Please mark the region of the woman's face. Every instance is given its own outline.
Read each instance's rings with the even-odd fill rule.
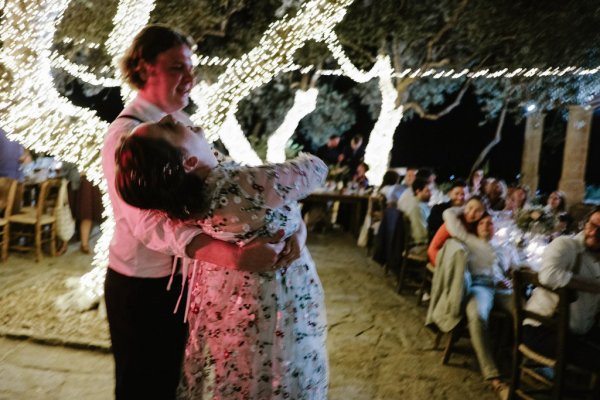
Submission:
[[[356,172],[359,177],[361,177],[365,176],[366,171],[364,166],[363,164],[359,164],[357,167],[357,168]]]
[[[157,123],[143,124],[147,127],[142,134],[151,137],[164,139],[184,153],[186,160],[192,159],[197,160],[198,166],[213,168],[218,164],[213,148],[206,139],[202,128],[198,127],[190,127],[183,124],[176,120],[170,115],[166,115]],[[137,134],[139,127],[135,131]]]
[[[473,186],[478,187],[480,185],[484,175],[483,170],[478,170],[473,173],[472,182]]]
[[[192,50],[186,45],[182,45],[174,47],[159,54],[154,63],[150,63],[142,62],[142,75],[145,79],[144,85],[140,92],[145,99],[155,104],[165,112],[170,113],[183,109],[189,102],[189,94],[194,84],[192,59],[191,61]]]
[[[464,218],[467,223],[473,223],[479,220],[483,214],[484,210],[484,205],[477,199],[471,199],[466,203],[464,211]]]
[[[519,188],[515,190],[514,190],[512,194],[511,195],[511,199],[513,202],[514,206],[516,209],[520,209],[524,207],[527,198],[527,194],[523,189]]]
[[[491,216],[487,215],[478,222],[477,227],[477,236],[482,239],[489,240],[493,237],[494,233],[494,229],[493,220]]]
[[[558,210],[558,207],[559,209],[561,203],[561,199],[558,193],[556,192],[552,192],[549,197],[547,203],[548,206],[553,210]]]

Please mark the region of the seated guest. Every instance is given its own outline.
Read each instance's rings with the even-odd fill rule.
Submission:
[[[0,129],[0,177],[8,177],[15,180],[22,181],[24,177],[21,167],[22,164],[30,163],[32,159],[30,152],[26,149],[18,142],[9,140],[4,130]]]
[[[466,193],[468,197],[475,195],[482,195],[483,190],[482,186],[484,174],[484,172],[482,169],[478,169],[473,171],[468,180],[468,185],[466,189]]]
[[[326,144],[322,146],[317,150],[316,155],[328,165],[332,165],[337,164],[341,151],[339,147],[340,139],[339,135],[333,135],[330,136]]]
[[[508,211],[514,216],[521,210],[525,207],[528,197],[528,193],[522,186],[518,186],[513,188],[509,189],[508,193],[506,197],[504,211]]]
[[[465,233],[456,227],[453,227],[453,231],[458,234],[457,239],[464,242],[469,239],[466,233],[475,234],[477,223],[485,212],[485,207],[480,197],[478,196],[473,196],[465,203],[464,208],[456,208],[455,216],[457,216],[459,223],[463,226]],[[451,235],[447,226],[447,222],[444,222],[437,231],[430,243],[427,252],[430,263],[435,266],[438,252],[443,246],[445,242]],[[448,212],[448,209],[441,214],[443,215]],[[454,219],[449,223],[453,224]]]
[[[412,186],[414,194],[409,200],[405,214],[410,221],[411,233],[410,252],[414,254],[420,254],[425,255],[427,250],[428,237],[427,228],[427,221],[430,211],[428,204],[431,194],[428,181],[422,178],[416,178]]]
[[[365,163],[364,162],[360,162],[357,167],[355,173],[352,178],[352,183],[354,183],[358,185],[358,189],[365,189],[369,186],[369,182],[368,179],[365,174],[369,170],[369,166]]]
[[[407,189],[411,189],[413,183],[416,177],[418,170],[416,167],[407,167],[406,173],[401,182],[397,191],[398,200],[401,196]]]
[[[357,134],[352,137],[349,145],[345,147],[342,153],[338,158],[338,162],[343,166],[348,166],[350,171],[355,171],[359,163],[363,161],[366,146],[364,144],[362,135]]]
[[[577,297],[570,305],[569,334],[567,338],[568,349],[566,356],[568,361],[582,367],[600,372],[600,333],[597,323],[600,310],[600,207],[596,207],[587,217],[583,230],[574,237],[562,236],[553,240],[544,251],[538,277],[541,284],[554,289],[564,287],[576,290]],[[556,357],[556,337],[544,327],[535,325],[533,321],[524,320],[524,342],[532,349],[549,357]],[[527,304],[526,309],[547,316],[552,315],[557,307],[557,296],[542,288],[536,288]]]
[[[429,239],[431,240],[439,228],[443,223],[442,213],[447,209],[451,207],[459,207],[463,206],[465,199],[465,189],[466,183],[461,179],[457,179],[452,182],[450,189],[447,194],[450,200],[446,202],[434,205],[431,209],[430,215],[427,221],[428,227]]]
[[[413,198],[415,194],[413,190],[405,190],[401,195],[398,201],[397,206],[398,209],[407,214],[409,208],[414,203]],[[435,179],[435,176],[431,170],[426,168],[421,168],[416,172],[415,179],[421,178],[426,181],[430,192],[431,192],[432,185]],[[431,199],[429,197],[428,201]]]
[[[396,203],[399,197],[399,183],[400,177],[398,173],[392,170],[387,170],[382,179],[382,183],[377,191],[377,193],[385,197],[387,206],[395,206]]]
[[[460,214],[460,209],[452,208],[444,212],[444,218],[450,234],[464,243],[468,251],[468,280],[465,284],[467,296],[466,301],[466,313],[471,339],[484,379],[488,381],[502,399],[508,394],[508,385],[500,379],[500,374],[492,355],[488,327],[489,314],[495,305],[511,313],[510,290],[512,286],[506,274],[509,269],[519,264],[513,257],[513,253],[492,242],[494,231],[493,219],[485,210],[476,225],[476,236],[466,230]],[[471,202],[472,208],[477,208],[475,203]]]
[[[504,181],[493,178],[488,178],[486,181],[486,185],[484,189],[483,201],[487,209],[495,211],[502,211],[505,207],[505,201],[507,190],[506,183],[505,185]]]
[[[432,207],[435,205],[443,203],[446,199],[444,194],[442,190],[438,189],[436,182],[436,180],[437,176],[436,176],[435,172],[431,171],[432,173],[430,177],[430,185],[431,195],[429,203],[429,206]]]
[[[511,282],[507,275],[508,270],[517,265],[501,248],[495,246],[491,243],[494,233],[493,218],[486,212],[477,224],[477,238],[469,241],[470,245],[467,245],[469,255],[468,260],[468,270],[472,281],[467,285],[466,314],[471,341],[480,366],[483,377],[489,383],[500,398],[505,399],[508,393],[509,387],[502,379],[494,358],[490,343],[490,333],[488,329],[488,324],[490,313],[493,307],[500,308],[508,313],[512,313],[511,298]]]
[[[561,213],[566,211],[566,196],[564,192],[560,191],[553,191],[548,197],[546,204],[544,207],[544,211],[552,214],[557,215]]]

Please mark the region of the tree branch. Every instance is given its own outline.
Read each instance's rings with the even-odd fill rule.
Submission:
[[[455,26],[461,14],[469,3],[469,0],[463,0],[457,8],[451,17],[440,31],[428,42],[427,47],[427,52],[426,61],[433,60],[433,47],[438,43],[445,34]]]
[[[358,46],[353,43],[344,41],[340,39],[340,42],[342,45],[352,49],[361,54],[373,63],[376,62],[376,57],[373,57],[373,55],[367,52]]]
[[[502,137],[502,130],[505,119],[507,113],[508,105],[508,101],[505,101],[503,108],[501,112],[494,137],[492,140],[481,152],[471,168],[469,175],[470,176],[474,173],[484,161],[491,149],[499,143]]]
[[[212,29],[208,29],[204,31],[202,37],[208,36],[221,37],[225,37],[227,33],[227,26],[231,17],[236,13],[242,10],[245,7],[241,4],[233,7],[232,9],[228,10],[224,18],[219,24],[219,30]]]
[[[470,82],[470,79],[465,82],[459,93],[453,102],[441,111],[434,114],[428,113],[423,109],[421,105],[415,102],[410,102],[405,104],[405,110],[411,109],[415,111],[422,119],[431,120],[436,120],[446,115],[459,105],[467,90]]]

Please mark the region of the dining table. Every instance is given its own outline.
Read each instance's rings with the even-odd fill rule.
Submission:
[[[318,204],[327,204],[330,202],[338,202],[347,205],[348,212],[350,220],[349,225],[350,232],[356,237],[358,237],[367,209],[370,195],[357,192],[350,193],[341,191],[324,191],[320,192],[314,192],[300,202],[307,203]]]

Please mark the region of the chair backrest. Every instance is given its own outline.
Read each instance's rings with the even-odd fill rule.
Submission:
[[[391,242],[388,254],[388,262],[389,268],[395,271],[399,271],[401,266],[404,253],[407,233],[406,232],[404,219],[405,219],[404,213],[398,210],[397,213],[397,217]]]
[[[6,218],[11,215],[12,215],[14,206],[17,187],[17,181],[11,178],[5,177],[0,177],[0,217]]]
[[[45,180],[41,185],[38,199],[36,207],[36,215],[38,219],[44,214],[55,216],[56,211],[59,200],[59,194],[62,180],[58,178],[54,179]]]
[[[384,210],[382,219],[377,236],[373,258],[374,260],[383,265],[388,262],[390,253],[393,246],[394,232],[396,228],[397,221],[401,213],[398,209],[389,207]]]
[[[528,319],[538,322],[543,326],[555,332],[557,340],[556,342],[555,377],[562,380],[564,375],[567,339],[569,324],[569,303],[570,291],[565,288],[561,288],[554,290],[543,285],[539,282],[537,273],[527,268],[522,268],[513,271],[513,292],[515,347],[518,352],[518,346],[523,343],[523,322]],[[558,304],[553,315],[549,316],[544,316],[524,308],[531,288],[536,288],[533,290],[547,290],[554,293],[558,296]],[[554,382],[558,387],[562,387],[562,382]]]
[[[404,235],[403,238],[403,249],[404,251],[408,251],[413,244],[414,244],[412,232],[412,225],[410,220],[407,215],[403,214],[402,219]]]

